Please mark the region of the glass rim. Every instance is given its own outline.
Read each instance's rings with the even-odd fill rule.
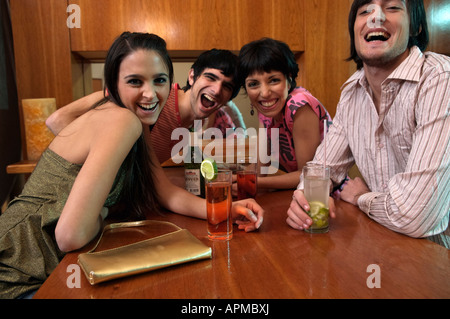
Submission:
[[[304,164],[304,168],[309,166],[310,167],[320,167],[330,169],[330,166],[328,165],[323,165],[323,163],[319,163],[310,161],[311,162],[307,162],[305,166]]]
[[[313,163],[315,164],[309,165],[308,164],[303,167],[301,172],[301,176],[305,177],[306,175],[313,176],[322,176],[328,178],[330,178],[331,174],[331,171],[330,166],[325,166],[321,164]]]
[[[218,168],[217,171],[217,173],[232,173],[232,170],[231,169],[223,168]]]
[[[232,184],[232,170],[228,169],[218,169],[217,172],[217,177],[212,180],[205,179],[205,184],[220,183],[228,183]],[[222,175],[221,174],[222,178],[219,178],[219,173],[226,173]]]

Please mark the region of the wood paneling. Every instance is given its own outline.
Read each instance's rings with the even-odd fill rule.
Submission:
[[[55,98],[58,106],[65,105],[73,101],[71,69],[71,58],[69,34],[66,24],[67,15],[66,11],[67,5],[66,1],[56,0],[10,0],[10,8],[14,47],[15,66],[17,83],[17,99],[20,106],[21,99],[36,98]],[[23,115],[19,106],[23,158],[27,160],[27,154],[23,119]]]
[[[67,5],[66,1],[56,0],[11,0],[11,17],[13,29],[15,60],[18,88],[18,99],[55,97],[58,105],[70,103],[72,99],[71,56],[69,34],[66,24],[67,15],[66,11]]]
[[[424,0],[425,8],[427,12],[427,21],[430,37],[430,41],[427,50],[443,54],[450,55],[450,2],[447,0]]]
[[[69,3],[79,5],[81,14],[81,28],[70,29],[72,50],[77,52],[86,57],[99,57],[106,52],[114,39],[124,31],[132,31],[149,32],[157,34],[167,41],[168,48],[175,57],[186,55],[196,56],[199,52],[213,48],[220,48],[238,51],[244,43],[266,36],[276,38],[287,42],[294,51],[303,51],[304,47],[303,26],[303,1],[269,0],[179,0],[149,1],[105,0],[70,0]]]
[[[114,38],[125,30],[153,32],[164,38],[173,57],[194,59],[202,51],[215,47],[238,51],[244,43],[266,36],[287,42],[294,52],[299,52],[300,76],[297,82],[312,92],[333,115],[340,96],[340,87],[355,69],[354,63],[345,61],[349,53],[349,41],[347,27],[347,16],[352,0],[171,0],[157,1],[135,0],[11,0],[11,15],[13,28],[19,100],[23,98],[56,97],[58,107],[68,103],[82,95],[83,59],[103,59]],[[442,19],[450,7],[445,0],[425,0],[428,16],[431,38],[429,50],[449,54],[448,20]],[[68,28],[66,24],[68,3],[80,5],[81,28]]]
[[[354,62],[346,62],[345,59],[349,56],[350,40],[347,27],[347,19],[352,0],[307,0],[305,3],[305,28],[305,51],[299,59],[299,64],[301,72],[299,83],[311,92],[315,97],[319,99],[330,113],[332,117],[335,115],[336,108],[340,95],[340,88],[356,69]]]

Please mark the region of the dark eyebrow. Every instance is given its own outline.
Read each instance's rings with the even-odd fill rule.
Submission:
[[[208,75],[206,76],[212,77],[216,79],[219,79],[219,77],[213,73],[208,72],[204,72],[203,75]]]
[[[131,74],[126,76],[125,75],[124,79],[131,78],[143,78],[143,76],[139,74]],[[167,78],[169,77],[168,74],[164,73],[158,73],[153,76],[154,78],[158,78],[164,76],[162,77],[167,77]]]
[[[274,71],[272,72],[276,74],[274,74],[270,75],[269,78],[270,79],[274,78],[275,77],[283,76],[284,75],[283,72],[280,71]],[[278,72],[276,73],[274,72]]]
[[[131,75],[127,75],[123,78],[125,79],[130,78],[141,78],[142,76],[138,74],[129,74]]]
[[[153,77],[157,78],[161,77],[165,77],[169,78],[169,75],[166,73],[160,73],[158,74],[157,74]]]
[[[219,78],[216,74],[208,72],[205,72],[202,74],[213,78],[216,80],[219,80]],[[233,89],[235,86],[234,81],[222,81],[226,84],[232,87]],[[223,72],[222,73],[223,75]]]

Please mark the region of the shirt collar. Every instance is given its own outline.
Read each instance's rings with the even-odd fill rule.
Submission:
[[[410,50],[410,54],[408,56],[386,79],[398,79],[418,82],[420,78],[420,70],[422,67],[424,60],[424,55],[417,46],[413,46]],[[367,81],[365,77],[364,68],[358,70],[342,85],[341,90],[345,87],[350,86],[348,87],[354,86],[358,84],[363,87],[367,87]],[[417,62],[420,61],[420,63]]]
[[[420,78],[420,70],[422,67],[425,58],[423,54],[417,46],[414,46],[410,49],[410,53],[406,59],[388,76],[388,79],[398,79],[410,81],[418,82]]]

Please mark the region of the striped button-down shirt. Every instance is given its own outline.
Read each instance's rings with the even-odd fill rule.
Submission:
[[[449,141],[450,137],[450,79],[450,57],[431,53],[422,53],[417,47],[413,47],[407,59],[383,82],[379,114],[371,97],[371,90],[365,77],[363,69],[357,71],[344,85],[333,123],[326,137],[326,162],[331,168],[333,184],[337,184],[345,177],[350,167],[355,163],[371,191],[359,197],[357,206],[371,218],[392,230],[414,237],[427,237],[445,232],[449,223],[450,199]],[[324,156],[324,143],[318,148],[314,161],[322,163]]]

